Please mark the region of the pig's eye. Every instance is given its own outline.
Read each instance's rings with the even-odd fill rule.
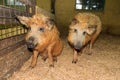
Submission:
[[[44,28],[39,28],[40,33],[41,32],[44,32]]]
[[[84,35],[87,33],[84,31],[83,34]]]
[[[74,32],[77,32],[77,29],[74,29]]]
[[[28,27],[28,31],[32,30],[31,29],[31,27]]]

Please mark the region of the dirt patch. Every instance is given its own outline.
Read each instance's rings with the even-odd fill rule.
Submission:
[[[15,72],[8,80],[119,80],[120,78],[120,37],[115,37],[108,35],[103,35],[99,37],[99,38],[96,42],[94,46],[93,53],[92,55],[88,55],[85,53],[81,54],[78,58],[79,59],[77,64],[72,64],[72,60],[73,54],[72,50],[68,45],[64,39],[64,49],[62,55],[58,57],[58,62],[55,62],[55,67],[53,68],[49,68],[48,60],[45,62],[44,63],[40,56],[38,57],[38,61],[36,67],[32,69],[28,68],[30,64],[31,60],[31,58],[24,64],[20,71]],[[86,51],[87,53],[87,50]]]

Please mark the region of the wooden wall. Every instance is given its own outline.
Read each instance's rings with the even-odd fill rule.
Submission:
[[[120,6],[120,0],[106,0],[105,3],[105,7],[104,11],[100,12],[92,11],[92,13],[94,13],[99,16],[100,16],[101,19],[103,24],[103,32],[107,32],[111,34],[118,35],[120,35],[120,8],[119,10]],[[58,27],[61,33],[61,34],[66,36],[68,32],[68,27],[71,20],[74,16],[76,14],[79,12],[89,12],[91,11],[87,11],[75,10],[75,0],[56,0],[55,7],[55,13],[57,14],[55,14]],[[48,11],[50,11],[51,7],[50,9],[50,4],[51,4],[50,0],[37,0],[37,5]]]

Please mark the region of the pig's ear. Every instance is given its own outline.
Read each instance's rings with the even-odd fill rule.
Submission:
[[[74,18],[75,19],[72,19],[71,25],[74,25],[80,22],[78,20]]]
[[[17,18],[20,22],[22,24],[26,26],[28,25],[28,23],[29,17],[21,16],[16,16]]]
[[[87,34],[91,35],[96,32],[97,25],[89,25],[86,32],[87,32]]]
[[[55,24],[55,23],[54,19],[47,19],[46,23],[48,27],[49,30],[51,30]]]

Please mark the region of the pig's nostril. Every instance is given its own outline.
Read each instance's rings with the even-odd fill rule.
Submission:
[[[30,42],[31,41],[34,41],[34,37],[29,37]]]
[[[82,46],[76,45],[75,44],[75,49],[79,50],[81,47]]]
[[[80,50],[81,48],[81,43],[79,42],[77,42],[74,46],[75,49]]]

